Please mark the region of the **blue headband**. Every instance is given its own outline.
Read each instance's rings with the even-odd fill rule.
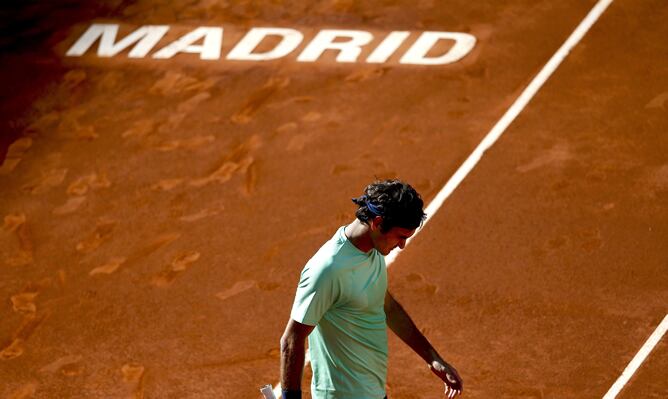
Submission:
[[[371,203],[369,199],[366,195],[365,196],[364,194],[363,199],[368,210],[373,214],[377,216],[383,216],[381,210],[376,206]]]

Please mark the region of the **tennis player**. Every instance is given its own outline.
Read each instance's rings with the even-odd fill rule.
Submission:
[[[307,339],[313,373],[311,388],[312,397],[318,399],[386,399],[386,384],[388,349],[387,326],[423,359],[434,374],[444,382],[446,397],[453,398],[462,392],[462,380],[455,369],[442,358],[419,330],[404,309],[387,290],[387,273],[384,257],[396,248],[402,249],[424,220],[423,202],[420,196],[410,185],[398,180],[377,181],[367,186],[362,196],[352,199],[358,207],[354,222],[338,229],[330,240],[326,242],[306,264],[301,274],[289,320],[281,340],[281,381],[283,399],[301,398],[301,385]]]

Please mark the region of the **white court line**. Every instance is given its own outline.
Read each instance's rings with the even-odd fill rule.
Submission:
[[[668,313],[663,320],[648,339],[637,354],[631,361],[617,380],[603,398],[604,399],[614,399],[621,391],[626,384],[658,343],[666,333],[668,330]]]
[[[597,3],[571,34],[568,38],[534,78],[517,99],[453,175],[425,209],[428,216],[421,228],[407,241],[406,245],[412,241],[440,208],[444,202],[476,165],[486,150],[492,146],[525,107],[565,58],[574,46],[577,45],[591,27],[614,0],[599,0]],[[385,257],[386,263],[388,267],[392,264],[398,255],[398,251],[395,250]],[[274,390],[275,396],[280,397],[281,392],[279,384]]]
[[[425,211],[428,217],[423,227],[440,208],[444,202],[476,165],[486,150],[493,145],[529,102],[560,64],[570,51],[582,38],[599,17],[614,0],[600,0],[578,26],[564,43],[525,89],[517,99],[454,174],[427,207]],[[388,265],[393,262],[398,255],[398,251],[394,251],[385,258]],[[417,235],[418,231],[408,240],[407,244]]]

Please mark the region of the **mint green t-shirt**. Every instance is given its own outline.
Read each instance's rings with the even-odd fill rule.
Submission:
[[[309,348],[313,378],[311,386],[313,397],[319,399],[382,399],[385,395],[388,351],[386,321],[384,309],[384,300],[387,289],[387,275],[384,257],[374,249],[367,253],[360,251],[346,237],[342,226],[331,239],[327,241],[307,263],[302,272],[291,314],[292,320],[316,327],[309,336]]]

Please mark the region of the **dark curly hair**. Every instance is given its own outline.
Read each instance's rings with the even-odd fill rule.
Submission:
[[[423,212],[423,201],[420,195],[410,185],[399,180],[385,180],[375,182],[365,187],[364,195],[351,199],[358,207],[356,214],[357,219],[366,224],[376,216],[381,216],[383,220],[381,224],[381,229],[384,233],[388,231],[393,227],[399,227],[409,229],[416,229],[422,224],[427,215]]]

